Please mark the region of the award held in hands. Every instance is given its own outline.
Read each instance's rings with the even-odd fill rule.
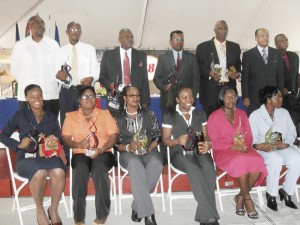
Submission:
[[[72,84],[72,77],[70,73],[71,69],[71,67],[66,63],[63,65],[61,65],[61,71],[66,73],[67,75],[67,79],[62,82],[64,82],[63,87],[69,89]]]
[[[142,156],[146,154],[147,152],[147,146],[148,142],[147,133],[146,129],[143,133],[141,130],[142,130],[143,118],[141,118],[139,123],[137,118],[136,123],[136,131],[133,136],[133,140],[139,144],[139,148],[136,150],[135,154],[138,155]]]
[[[91,144],[92,142],[92,144],[89,149],[87,149],[86,155],[89,156],[91,156],[95,154],[95,150],[92,149],[99,147],[98,146],[99,142],[98,138],[95,133],[97,131],[97,127],[96,127],[93,122],[93,124],[90,128],[90,132],[86,137],[85,139],[90,141]]]
[[[117,80],[114,84],[114,88],[112,89],[108,95],[108,106],[112,107],[113,109],[118,110],[120,106],[119,102],[119,98],[120,94],[123,89],[125,85],[124,84],[120,84],[120,76],[117,76]]]

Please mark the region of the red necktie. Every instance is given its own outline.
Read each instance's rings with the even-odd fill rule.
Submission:
[[[123,64],[123,70],[124,80],[124,84],[127,86],[131,84],[130,73],[130,69],[129,58],[127,54],[127,52],[125,52]]]
[[[285,51],[283,54],[283,60],[285,63],[288,70],[289,72],[290,70],[290,65],[287,53]]]
[[[177,66],[176,70],[177,68],[177,73],[179,73],[181,65],[181,61],[182,61],[180,57],[180,53],[178,51],[177,58]]]

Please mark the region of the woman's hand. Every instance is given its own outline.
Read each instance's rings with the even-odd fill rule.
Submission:
[[[231,150],[239,152],[246,153],[249,151],[248,147],[243,145],[238,145],[234,144],[231,146]]]
[[[211,142],[204,141],[206,142],[198,142],[198,150],[199,154],[204,154],[208,153],[208,152],[212,147],[212,146]]]
[[[29,137],[24,137],[21,141],[19,145],[18,144],[18,148],[22,149],[26,149],[29,145],[31,141]]]
[[[274,144],[264,143],[260,143],[262,144],[255,144],[254,148],[257,150],[268,152],[270,152],[274,150],[275,146]]]
[[[184,134],[186,135],[182,135],[180,136],[176,139],[178,144],[179,145],[185,145],[186,144],[188,139],[188,135]]]
[[[52,135],[51,135],[47,137],[46,137],[44,141],[46,145],[52,145],[57,143],[58,138],[56,136]]]
[[[94,151],[94,154],[91,155],[87,155],[87,157],[89,157],[93,159],[97,157],[99,155],[103,154],[104,152],[103,148],[94,148],[90,150]]]
[[[275,146],[276,150],[282,150],[287,148],[288,146],[289,148],[289,144],[285,143],[283,143],[280,141],[278,141]]]
[[[89,149],[90,147],[90,141],[87,139],[83,139],[82,141],[77,143],[77,148],[85,149]]]

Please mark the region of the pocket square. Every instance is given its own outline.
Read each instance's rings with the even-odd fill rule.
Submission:
[[[143,63],[141,62],[137,65],[140,67],[144,66],[143,65]]]

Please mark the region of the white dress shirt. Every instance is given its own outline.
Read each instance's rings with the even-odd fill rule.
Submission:
[[[40,42],[34,41],[31,36],[30,36],[18,42],[17,42],[13,49],[11,59],[11,73],[15,76],[18,83],[18,101],[26,101],[25,97],[24,92],[25,87],[30,84],[36,84],[40,86],[43,92],[43,96],[44,100],[58,99],[59,94],[59,90],[56,78],[55,61],[55,57],[59,48],[58,43],[52,39],[48,37],[44,36]]]
[[[80,80],[87,77],[93,77],[95,82],[99,79],[100,69],[100,65],[97,59],[96,51],[94,47],[93,46],[79,41],[75,46],[77,54],[78,68],[78,74],[79,80]],[[73,44],[72,46],[69,42],[68,44],[64,46],[59,49],[57,58],[56,63],[56,72],[60,70],[62,65],[66,63],[70,66],[71,66],[71,59]]]

